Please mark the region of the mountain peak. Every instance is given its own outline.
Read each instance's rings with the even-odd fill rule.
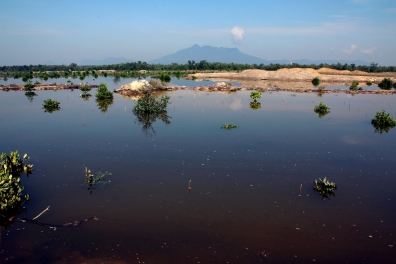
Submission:
[[[167,55],[158,59],[149,62],[149,63],[160,64],[168,64],[175,63],[184,64],[191,60],[198,62],[202,60],[205,60],[209,62],[234,63],[249,64],[255,64],[266,63],[266,61],[260,58],[245,54],[240,52],[238,48],[214,47],[209,45],[199,46],[198,44],[194,44],[192,47],[180,50],[173,54]]]

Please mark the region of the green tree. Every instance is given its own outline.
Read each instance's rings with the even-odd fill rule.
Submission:
[[[385,131],[386,133],[392,128],[396,126],[396,120],[388,113],[386,113],[383,109],[381,112],[377,112],[375,117],[372,119],[371,123],[374,127],[375,129],[375,133],[379,133],[381,134]]]
[[[261,92],[257,91],[252,91],[250,94],[250,98],[251,98],[255,101],[253,102],[257,102],[257,99],[261,98],[262,94]]]
[[[320,104],[316,106],[315,105],[314,112],[317,113],[319,118],[321,118],[329,113],[330,113],[330,107],[329,107],[323,103],[321,102],[318,103]]]

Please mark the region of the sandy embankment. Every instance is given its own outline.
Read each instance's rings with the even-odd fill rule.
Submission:
[[[396,82],[396,73],[370,73],[358,71],[350,71],[346,70],[340,71],[327,68],[322,68],[318,70],[310,68],[293,68],[291,69],[280,69],[276,71],[256,70],[246,70],[239,73],[233,72],[201,73],[197,73],[189,76],[189,78],[195,77],[197,81],[201,80],[224,81],[236,81],[242,84],[241,90],[248,90],[252,89],[274,91],[310,92],[317,92],[318,88],[313,87],[311,82],[313,78],[317,77],[321,80],[320,87],[329,86],[350,86],[354,80],[358,82],[360,86],[365,86],[367,82],[371,82],[376,85],[384,78],[390,78]],[[357,93],[380,93],[384,94],[395,93],[395,90],[389,91],[376,90],[374,91],[354,91]],[[339,92],[341,91],[325,89],[322,92]],[[342,92],[350,92],[345,90]]]

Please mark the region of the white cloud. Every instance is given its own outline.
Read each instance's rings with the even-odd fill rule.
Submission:
[[[365,54],[373,54],[374,50],[378,49],[375,47],[374,47],[370,49],[361,49],[360,51]]]
[[[356,45],[352,44],[349,49],[343,49],[343,52],[347,54],[349,54],[353,52],[357,47]]]
[[[233,37],[233,43],[236,44],[240,44],[242,41],[244,37],[244,29],[240,27],[236,26],[235,27],[231,29],[231,33]]]
[[[235,99],[234,100],[230,105],[230,108],[235,111],[242,109],[242,100],[239,98]]]

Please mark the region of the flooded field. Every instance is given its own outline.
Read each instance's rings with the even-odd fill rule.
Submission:
[[[395,96],[372,95],[324,94],[321,98],[314,94],[296,94],[283,92],[263,93],[258,110],[250,109],[249,92],[213,93],[185,90],[168,93],[171,103],[168,107],[169,125],[157,119],[148,129],[138,122],[132,112],[134,101],[115,94],[114,103],[100,110],[93,96],[87,100],[79,97],[80,91],[38,91],[30,102],[23,92],[0,92],[1,152],[18,151],[29,155],[35,171],[28,177],[22,176],[22,182],[31,199],[24,206],[26,211],[19,217],[31,219],[50,206],[39,218],[40,222],[58,225],[56,230],[16,220],[10,227],[1,229],[0,263],[311,263],[393,263],[396,256],[396,128],[381,134],[375,133],[371,121],[377,111],[384,109],[396,117]],[[324,199],[313,191],[313,180],[325,177],[336,183],[335,197]],[[111,172],[93,186],[86,186],[85,166],[95,175],[99,172]],[[46,114],[42,108],[42,101],[49,98],[60,101],[61,110]],[[321,118],[312,110],[321,101],[330,107],[330,113]],[[61,225],[91,218],[75,227]],[[236,128],[228,130],[220,128],[226,123],[236,124]]]

